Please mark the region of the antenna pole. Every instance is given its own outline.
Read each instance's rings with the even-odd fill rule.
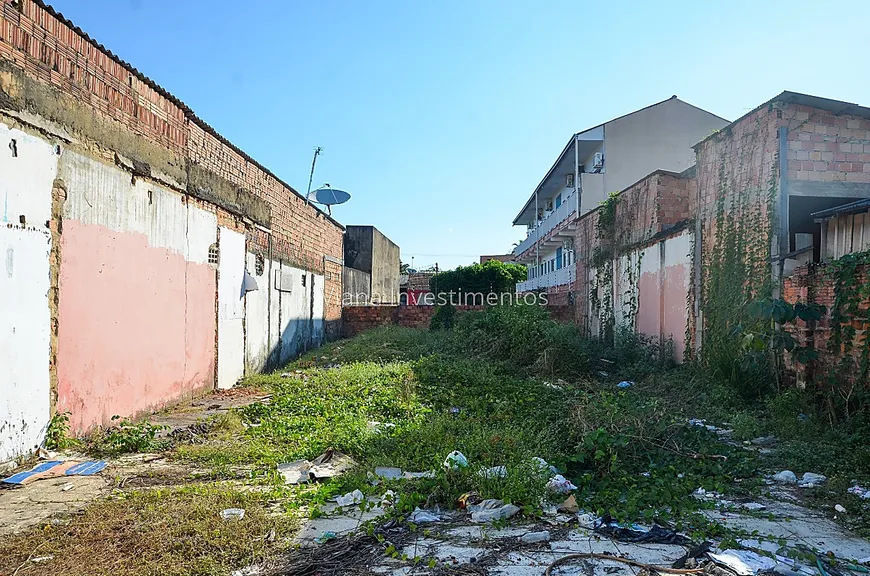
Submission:
[[[310,203],[309,197],[311,189],[316,162],[318,155],[322,153],[322,147],[318,146],[314,148],[314,154],[310,173],[308,185],[308,189],[306,195],[306,206]]]

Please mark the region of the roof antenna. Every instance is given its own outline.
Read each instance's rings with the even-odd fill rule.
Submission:
[[[314,150],[314,154],[311,168],[306,196],[306,205],[310,204],[309,197],[311,191],[311,187],[317,158],[322,152],[324,148],[317,146]]]

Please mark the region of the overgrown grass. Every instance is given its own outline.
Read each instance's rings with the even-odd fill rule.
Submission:
[[[154,576],[226,575],[233,569],[266,562],[288,546],[286,538],[297,522],[290,514],[271,515],[269,495],[217,486],[191,486],[177,489],[140,491],[96,502],[68,526],[47,525],[42,529],[0,539],[0,574],[50,574],[61,576]],[[219,513],[226,508],[242,508],[246,512],[242,520],[223,520]]]
[[[485,497],[500,497],[521,505],[531,513],[552,497],[531,460],[538,456],[559,467],[580,487],[581,506],[622,519],[652,517],[685,518],[701,506],[690,494],[699,487],[722,491],[736,479],[756,477],[754,460],[746,453],[726,447],[707,431],[687,427],[683,413],[671,411],[634,390],[618,391],[614,384],[626,375],[639,378],[659,371],[670,362],[640,339],[621,334],[624,349],[618,352],[581,337],[575,328],[554,323],[537,307],[517,306],[458,316],[454,330],[424,331],[386,327],[316,350],[282,370],[292,377],[275,374],[252,377],[246,383],[271,389],[272,403],[246,407],[239,412],[249,429],[231,451],[210,445],[181,448],[180,455],[211,464],[250,463],[267,473],[277,462],[313,457],[333,446],[359,461],[360,470],[328,485],[330,491],[360,488],[371,493],[385,487],[372,488],[365,475],[377,466],[394,466],[413,471],[437,470],[435,479],[391,484],[410,506],[427,501],[451,507],[462,493],[473,490]],[[459,449],[470,461],[469,469],[450,473],[441,467],[446,454]],[[509,471],[504,478],[485,477],[480,471],[502,465]],[[600,383],[592,377],[606,369],[611,377]]]

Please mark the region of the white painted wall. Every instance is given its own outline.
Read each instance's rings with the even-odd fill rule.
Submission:
[[[0,123],[0,222],[19,224],[19,216],[24,215],[28,226],[44,228],[51,217],[51,192],[53,183],[57,175],[58,157],[52,144]],[[17,155],[13,156],[11,146],[14,139]]]
[[[218,299],[218,367],[217,388],[224,389],[233,387],[244,374],[245,347],[244,338],[244,303],[242,290],[245,262],[245,235],[221,226],[219,232]]]
[[[265,259],[262,274],[257,274],[255,253],[247,253],[246,260],[246,268],[249,274],[255,278],[259,290],[248,292],[244,297],[245,314],[245,374],[261,372],[267,366],[270,349],[269,302],[270,293],[274,290],[274,282],[270,282],[272,262]]]
[[[52,145],[47,142],[0,124],[0,368],[0,462],[27,455],[41,443],[50,418],[50,390],[49,367],[51,329],[48,296],[50,285],[49,257],[51,248],[51,234],[46,225],[51,217],[51,190],[57,171],[57,156]],[[23,227],[19,222],[22,214],[26,223]],[[14,139],[15,155],[9,146]]]
[[[605,193],[620,191],[656,170],[682,171],[695,164],[694,144],[727,125],[728,121],[680,100],[673,98],[609,122],[604,126],[605,180],[604,185]]]
[[[50,417],[50,396],[49,363],[51,329],[48,296],[50,283],[49,264],[51,237],[49,231],[1,225],[0,230],[0,253],[3,263],[0,273],[0,379],[0,463],[32,452],[42,442]]]

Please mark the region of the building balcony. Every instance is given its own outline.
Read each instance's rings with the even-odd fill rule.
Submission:
[[[549,233],[562,223],[570,218],[574,218],[578,211],[578,193],[573,193],[565,198],[561,205],[547,215],[538,223],[537,227],[532,229],[529,233],[527,238],[520,243],[513,251],[514,256],[518,256],[529,250],[540,239],[546,239]]]
[[[572,284],[575,280],[576,270],[573,264],[548,273],[535,278],[518,283],[516,287],[516,292],[525,292],[538,289],[545,289],[556,286]]]

